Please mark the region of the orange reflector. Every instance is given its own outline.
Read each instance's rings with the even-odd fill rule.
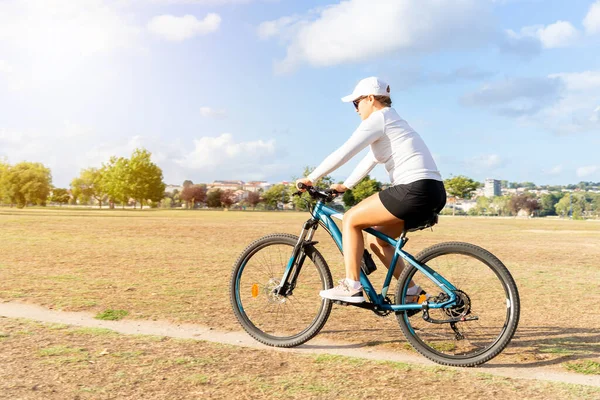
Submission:
[[[258,284],[253,284],[252,287],[251,294],[252,292],[252,297],[255,298],[258,296],[259,292],[259,288]]]

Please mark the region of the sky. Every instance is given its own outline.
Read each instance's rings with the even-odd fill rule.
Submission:
[[[54,186],[66,188],[82,168],[99,167],[113,156],[129,156],[136,147],[147,148],[162,169],[166,184],[181,184],[186,178],[198,183],[229,179],[279,181],[301,176],[305,166],[315,166],[348,139],[361,120],[351,104],[341,102],[360,79],[376,75],[390,84],[394,109],[425,139],[444,178],[462,174],[480,181],[489,178],[540,184],[567,184],[600,179],[600,0],[335,0],[0,0],[0,158],[10,163],[25,161],[41,162],[52,170]],[[336,181],[345,179],[363,156],[359,155],[331,174]],[[383,182],[390,182],[382,164],[370,174]]]

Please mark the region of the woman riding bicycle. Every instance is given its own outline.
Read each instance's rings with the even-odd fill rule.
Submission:
[[[337,169],[366,147],[370,146],[369,152],[343,184],[332,184],[331,189],[342,192],[352,188],[378,164],[383,163],[389,175],[392,186],[367,198],[344,214],[343,221],[343,248],[346,276],[337,287],[319,292],[321,296],[328,299],[357,303],[365,301],[359,277],[360,265],[364,250],[363,229],[371,227],[391,237],[398,237],[406,229],[418,227],[442,210],[446,201],[446,193],[441,176],[429,150],[419,135],[397,113],[391,106],[390,89],[389,85],[376,77],[370,77],[360,81],[351,95],[341,98],[345,102],[352,102],[363,121],[349,139],[339,148],[327,157],[307,178],[300,179],[296,182],[310,186],[319,179]],[[395,248],[369,234],[368,246],[386,266],[391,264]],[[408,295],[417,296],[422,292],[415,284],[408,289]],[[394,275],[397,279],[403,268],[395,268]]]

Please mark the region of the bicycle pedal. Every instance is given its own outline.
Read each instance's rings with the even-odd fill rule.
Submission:
[[[332,300],[334,304],[345,306],[349,306],[350,304],[350,303],[338,300]]]

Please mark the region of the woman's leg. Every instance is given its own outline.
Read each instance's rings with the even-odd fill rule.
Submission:
[[[346,271],[346,278],[357,281],[359,280],[359,275],[360,265],[364,249],[364,243],[362,230],[368,227],[377,226],[397,226],[401,221],[387,210],[379,198],[377,193],[364,200],[344,214],[343,221],[343,248]]]
[[[395,251],[394,247],[372,235],[367,235],[367,248],[375,254],[379,258],[386,268],[389,268]],[[398,219],[398,223],[384,226],[373,226],[374,229],[392,238],[397,238],[402,234],[404,227],[404,221]],[[394,271],[394,277],[398,279],[404,267],[404,262],[399,256]]]

